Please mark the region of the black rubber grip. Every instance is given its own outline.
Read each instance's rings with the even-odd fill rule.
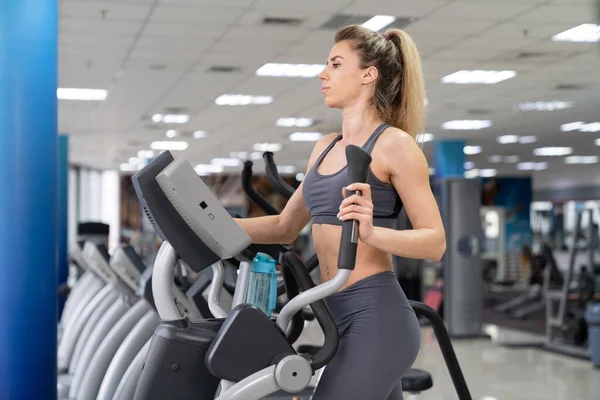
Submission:
[[[343,222],[342,227],[342,232],[338,260],[338,269],[353,270],[355,266],[358,240],[353,241],[353,232],[356,236],[358,232],[358,222],[354,220],[348,220]],[[367,181],[368,169],[372,159],[369,153],[364,150],[360,147],[355,145],[348,145],[346,148],[346,154],[348,174],[348,180],[347,185],[354,183],[363,183]],[[346,198],[354,194],[346,191]]]
[[[293,344],[296,342],[302,333],[304,326],[304,312],[301,310],[293,316],[290,324],[286,333],[286,336],[288,343]],[[285,286],[285,290],[289,301],[299,294],[299,289],[292,270],[284,264],[282,270],[283,281]]]
[[[339,332],[334,320],[323,300],[320,300],[310,304],[310,306],[320,326],[324,333],[325,340],[323,345],[318,352],[311,356],[307,357],[314,371],[318,370],[328,364],[334,358],[339,346]],[[311,278],[306,267],[298,257],[292,252],[287,252],[282,257],[283,263],[292,271],[300,289],[303,292],[315,287],[315,284]]]
[[[253,178],[252,168],[253,164],[252,161],[246,161],[244,165],[241,178],[243,191],[244,191],[248,198],[258,205],[267,215],[277,215],[280,213],[258,193],[254,189],[252,186],[252,176]]]
[[[267,178],[276,191],[282,195],[289,200],[292,196],[294,194],[295,190],[285,182],[279,173],[274,158],[272,151],[263,153],[263,157],[265,164],[265,170]]]

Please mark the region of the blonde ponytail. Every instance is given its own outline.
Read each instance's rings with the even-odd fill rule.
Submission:
[[[394,119],[396,122],[396,126],[409,134],[415,139],[418,133],[423,133],[425,122],[425,89],[422,70],[421,59],[416,45],[412,39],[405,31],[398,29],[389,29],[383,36],[388,37],[399,49],[401,59],[402,67],[398,72],[401,81],[400,90],[400,106],[394,111]]]

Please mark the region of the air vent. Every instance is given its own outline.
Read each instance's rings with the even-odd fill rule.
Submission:
[[[517,60],[518,59],[525,59],[538,58],[545,57],[549,55],[549,53],[545,52],[532,52],[534,51],[529,52],[525,51],[526,52],[521,52],[516,55]]]
[[[569,83],[561,83],[563,84],[559,84],[554,87],[555,90],[580,90],[585,88],[585,86],[584,85]]]
[[[289,17],[264,17],[262,21],[262,24],[267,25],[276,25],[295,26],[299,25],[302,23],[302,19]]]
[[[241,68],[236,66],[220,66],[216,65],[218,66],[212,66],[208,68],[208,72],[215,73],[232,73],[241,72]]]
[[[148,219],[152,225],[152,226],[156,228],[156,225],[151,215],[146,206],[143,206],[144,211]]]
[[[161,64],[151,64],[150,66],[149,64],[149,69],[155,71],[163,71],[167,69],[168,68],[167,65]]]
[[[340,28],[346,25],[360,25],[371,19],[374,16],[370,15],[350,15],[338,14],[340,15],[335,15],[330,19],[325,22],[321,27],[323,29],[331,29],[335,30]],[[385,28],[397,28],[401,29],[411,24],[416,19],[409,17],[399,17],[392,23]]]
[[[486,115],[491,113],[491,110],[487,109],[468,109],[467,112],[468,114],[473,115]]]
[[[169,107],[165,107],[164,110],[164,114],[185,114],[189,113],[189,107],[180,107],[173,106]]]

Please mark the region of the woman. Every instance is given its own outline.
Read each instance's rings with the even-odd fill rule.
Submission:
[[[340,330],[340,345],[336,356],[326,368],[315,391],[314,400],[356,399],[361,400],[402,399],[400,379],[411,366],[419,352],[420,334],[418,321],[393,272],[391,254],[404,257],[440,260],[445,250],[445,234],[438,208],[430,188],[427,161],[415,140],[415,134],[423,132],[425,95],[419,55],[414,43],[406,33],[400,30],[389,30],[383,35],[359,26],[347,26],[337,31],[327,66],[320,75],[325,105],[341,110],[343,116],[342,133],[326,135],[317,142],[310,157],[306,177],[280,215],[237,220],[255,243],[291,243],[311,219],[314,243],[320,264],[322,278],[325,282],[336,275],[342,221],[352,219],[359,221],[359,241],[356,266],[347,283],[339,292],[327,298],[327,304]],[[350,144],[359,145],[371,153],[373,159],[366,184],[347,182],[345,147]],[[398,231],[392,229],[398,214],[404,205],[414,230]],[[362,195],[345,198],[346,190],[359,190]]]

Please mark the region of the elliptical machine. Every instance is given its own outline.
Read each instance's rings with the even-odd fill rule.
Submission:
[[[162,322],[156,330],[151,342],[143,372],[134,399],[214,399],[221,382],[221,388],[218,398],[222,400],[260,399],[280,390],[295,394],[308,386],[314,372],[328,363],[336,353],[339,342],[337,328],[322,299],[336,292],[347,281],[355,262],[357,242],[356,222],[350,221],[343,226],[338,275],[330,281],[315,287],[304,265],[292,252],[286,252],[281,258],[284,265],[291,270],[302,293],[290,299],[274,322],[255,307],[238,300],[229,314],[220,308],[217,295],[222,284],[214,278],[208,302],[212,313],[221,318],[192,323],[183,317],[172,297],[171,290],[174,267],[178,259],[195,273],[211,266],[217,278],[222,270],[221,260],[234,257],[250,245],[250,238],[233,220],[187,162],[174,159],[169,152],[164,152],[133,177],[134,186],[147,216],[164,241],[154,266],[153,292],[158,312]],[[313,355],[298,355],[290,343],[290,321],[304,306],[310,306],[325,334],[325,345]],[[349,146],[346,150],[350,175],[353,181],[364,182],[371,157],[357,146]],[[238,282],[238,287],[247,286],[247,282]]]

